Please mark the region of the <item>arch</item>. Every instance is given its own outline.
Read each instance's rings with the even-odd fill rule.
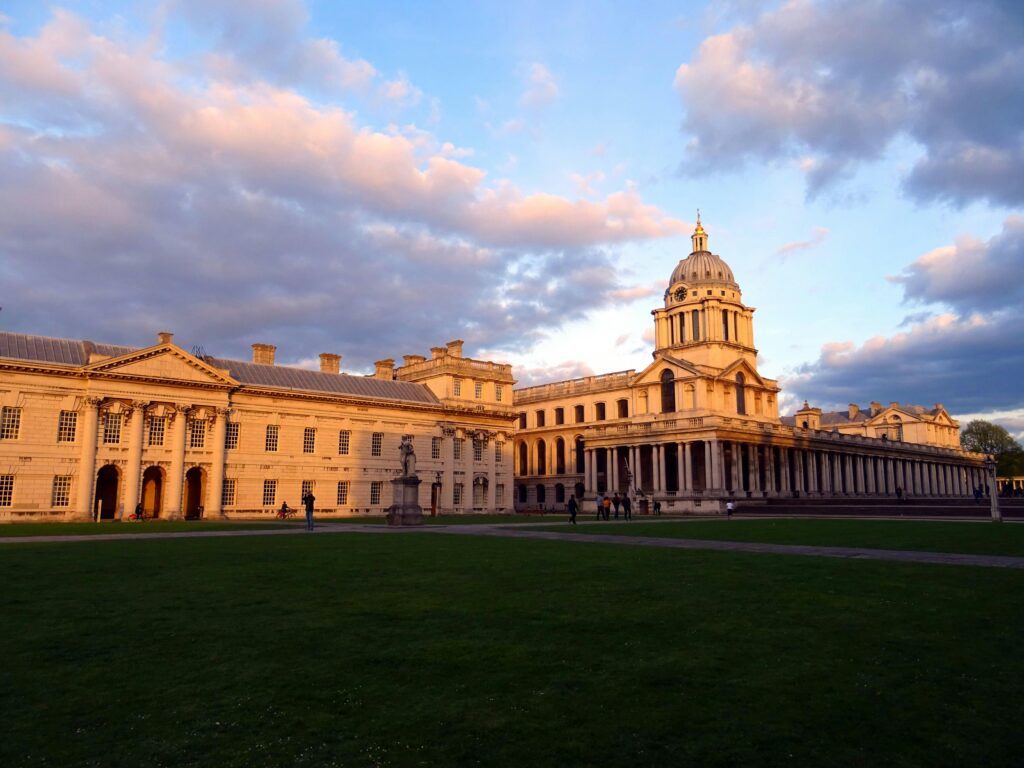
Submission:
[[[540,475],[544,475],[548,474],[547,469],[546,442],[542,439],[538,439],[535,444],[535,458],[536,474]]]
[[[561,437],[557,437],[555,444],[555,475],[564,475],[566,470],[565,453],[565,440]]]
[[[560,483],[555,485],[555,503],[565,503],[565,486]]]
[[[524,505],[527,501],[527,487],[524,483],[517,486],[518,502]]]
[[[519,470],[518,474],[521,476],[525,476],[529,474],[528,457],[528,449],[525,442],[519,442],[518,447]]]
[[[736,402],[737,414],[742,415],[746,415],[745,393],[745,376],[741,373],[737,373],[736,378]]]
[[[575,448],[575,472],[581,474],[585,473],[585,444],[583,438],[577,435],[574,442]]]
[[[115,519],[120,492],[120,471],[118,467],[108,463],[100,469],[97,474],[95,493],[95,512],[97,521],[104,519]]]
[[[580,482],[575,484],[574,488],[574,492],[577,500],[582,500],[585,494],[585,485]]]
[[[617,400],[617,418],[629,418],[629,400],[624,398]]]
[[[479,509],[485,508],[487,503],[488,487],[488,481],[486,477],[478,476],[473,479],[473,507]]]
[[[697,407],[697,402],[696,387],[692,384],[687,384],[685,387],[685,406],[694,411]]]
[[[185,479],[184,507],[183,511],[185,519],[197,519],[202,518],[206,485],[206,473],[201,467],[192,467],[186,472]]]
[[[546,500],[546,487],[542,484],[536,484],[536,499],[538,504],[543,504]]]
[[[144,472],[142,478],[142,506],[145,517],[158,518],[162,510],[162,500],[164,481],[164,470],[157,466],[150,466]]]
[[[675,378],[673,373],[670,369],[665,369],[660,376],[661,384],[662,413],[670,413],[676,411],[675,387]]]

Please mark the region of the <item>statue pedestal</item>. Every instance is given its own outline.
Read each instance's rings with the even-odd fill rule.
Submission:
[[[397,526],[408,526],[423,525],[423,511],[418,503],[420,478],[413,476],[411,477],[401,477],[391,481],[393,489],[393,505],[387,509],[386,517],[388,525]]]

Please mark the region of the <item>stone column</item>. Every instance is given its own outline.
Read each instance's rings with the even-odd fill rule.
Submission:
[[[103,399],[86,397],[83,402],[81,413],[83,417],[77,483],[75,519],[89,521],[93,516],[92,501],[96,483],[96,461],[98,426],[98,408]]]
[[[125,513],[132,514],[138,504],[140,495],[142,444],[146,403],[140,402],[134,402],[126,412],[129,417],[129,449],[125,474],[124,502],[119,509],[119,519],[123,519]]]
[[[487,482],[487,488],[484,501],[487,512],[497,512],[496,497],[496,488],[498,480],[497,464],[495,460],[495,453],[497,442],[496,436],[486,438],[483,448],[484,452]],[[567,488],[566,501],[568,500],[568,493],[574,492]],[[563,455],[563,459],[568,458]]]
[[[683,460],[679,462],[680,472],[680,491],[693,491],[693,476],[692,455],[691,442],[680,443],[680,450]]]
[[[585,487],[585,495],[589,497],[596,493],[596,488],[593,482],[593,449],[584,449],[585,475],[584,481]]]
[[[609,491],[613,494],[617,493],[619,489],[618,447],[612,447],[608,449],[608,467]]]
[[[782,447],[779,452],[780,480],[779,488],[776,490],[780,493],[787,493],[792,490],[790,480],[789,449]]]
[[[747,445],[749,457],[748,471],[750,491],[755,494],[761,490],[759,479],[760,469],[760,462],[758,449],[758,445],[756,443]]]
[[[717,482],[719,469],[719,454],[717,440],[704,440],[705,458],[705,487],[707,491],[711,491],[716,490],[720,487]]]
[[[895,461],[891,458],[887,458],[885,463],[886,465],[886,492],[890,494],[894,492],[894,470],[893,465]]]
[[[185,445],[188,426],[188,414],[191,409],[186,407],[178,407],[171,419],[172,430],[171,443],[171,466],[168,474],[167,487],[165,495],[166,503],[164,510],[165,516],[169,519],[176,519],[182,517],[182,501],[184,476]]]
[[[214,413],[213,420],[211,469],[209,475],[209,488],[206,496],[205,511],[204,515],[211,517],[223,517],[222,502],[226,455],[225,443],[228,417],[230,410],[225,408],[217,408]],[[320,495],[324,496],[325,492],[321,491]],[[328,504],[326,499],[322,504]]]

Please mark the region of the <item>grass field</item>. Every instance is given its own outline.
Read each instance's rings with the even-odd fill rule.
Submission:
[[[1024,606],[1024,573],[1002,570],[427,535],[350,535],[0,545],[0,717],[0,766],[71,766],[576,765],[1019,766],[1024,743],[1019,720],[1024,658],[1019,652]]]
[[[878,520],[804,519],[718,519],[655,522],[645,521],[597,523],[573,526],[569,525],[537,527],[538,530],[594,534],[753,542],[823,546],[838,546],[942,552],[1024,556],[1024,524],[1010,523]]]

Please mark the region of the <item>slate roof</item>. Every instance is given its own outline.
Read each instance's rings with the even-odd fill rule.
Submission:
[[[231,376],[242,384],[298,391],[348,395],[386,400],[395,400],[432,405],[441,403],[428,387],[417,383],[393,381],[353,375],[328,373],[285,366],[259,364],[207,356],[203,360],[215,368],[228,370]],[[41,362],[78,368],[88,364],[90,352],[112,357],[128,354],[139,348],[128,346],[101,344],[86,340],[73,340],[7,332],[0,332],[0,358]]]
[[[865,422],[877,415],[878,411],[873,414],[868,410],[861,410],[851,419],[848,411],[821,412],[820,423],[824,427],[844,424],[860,424]],[[894,407],[923,419],[929,416],[934,417],[941,412],[936,408],[929,409],[920,405],[906,405],[897,403]],[[796,415],[781,417],[782,423],[789,426],[796,426]],[[884,406],[879,410],[886,410],[889,406]]]

